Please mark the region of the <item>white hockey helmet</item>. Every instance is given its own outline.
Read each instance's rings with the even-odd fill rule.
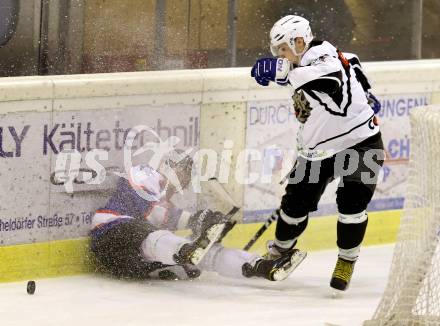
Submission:
[[[278,56],[278,46],[286,42],[296,56],[304,54],[302,53],[297,53],[295,47],[295,38],[299,37],[303,37],[306,47],[312,41],[313,37],[311,30],[310,25],[308,20],[300,16],[293,15],[289,15],[282,18],[275,23],[270,32],[270,45],[271,51],[274,56]]]

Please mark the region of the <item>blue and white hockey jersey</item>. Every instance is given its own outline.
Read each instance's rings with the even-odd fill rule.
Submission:
[[[165,192],[167,181],[160,173],[148,166],[144,165],[138,165],[131,168],[128,174],[127,178],[121,176],[118,181],[116,190],[104,206],[97,210],[92,220],[92,231],[97,228],[101,228],[110,224],[116,224],[128,219],[144,219],[158,227],[173,230],[180,229],[187,225],[178,225],[189,219],[189,213],[175,207],[171,203],[165,196]]]

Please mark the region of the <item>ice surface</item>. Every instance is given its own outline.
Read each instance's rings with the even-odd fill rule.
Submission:
[[[332,292],[328,284],[336,259],[336,251],[311,252],[290,278],[282,282],[276,283],[257,279],[247,280],[228,279],[218,276],[214,273],[207,273],[195,281],[170,281],[128,282],[109,279],[88,275],[52,279],[36,280],[37,286],[35,295],[31,296],[26,293],[26,282],[0,284],[0,325],[5,326],[15,325],[48,326],[77,326],[186,325],[253,325],[270,325],[274,326],[297,325],[361,325],[362,321],[371,317],[385,287],[393,247],[389,245],[363,248],[355,272],[350,289],[339,298],[332,298]]]

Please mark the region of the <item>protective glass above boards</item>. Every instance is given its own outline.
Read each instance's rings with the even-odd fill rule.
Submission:
[[[18,17],[19,5],[19,1],[15,0],[1,0],[0,3],[0,46],[3,46],[7,44],[14,34],[17,25]]]

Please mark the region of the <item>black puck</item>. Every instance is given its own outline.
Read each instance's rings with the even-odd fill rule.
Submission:
[[[28,281],[27,286],[27,292],[29,295],[33,295],[35,293],[36,285],[34,281]]]

